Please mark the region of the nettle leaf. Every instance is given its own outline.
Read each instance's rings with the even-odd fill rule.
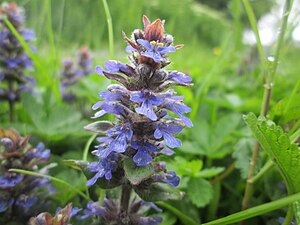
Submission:
[[[300,118],[300,104],[299,106],[300,93],[297,94],[289,96],[278,102],[270,113],[273,118],[279,118],[279,121],[282,123],[287,123],[293,120],[296,120]]]
[[[167,184],[155,183],[151,183],[153,184],[142,184],[137,186],[133,186],[133,187],[135,191],[144,201],[151,202],[161,201],[172,200],[181,200],[184,195],[185,194],[178,189],[171,186]]]
[[[108,130],[114,126],[112,122],[108,121],[96,121],[98,122],[94,122],[85,126],[84,129],[85,129],[92,132],[100,134],[105,134],[107,131]]]
[[[247,125],[248,125],[263,148],[273,160],[278,167],[283,177],[287,187],[289,194],[296,193],[300,191],[300,155],[299,150],[297,145],[290,142],[289,137],[282,129],[281,127],[276,125],[271,121],[267,120],[262,117],[257,118],[253,113],[251,113],[244,117]]]
[[[213,196],[213,188],[211,184],[206,180],[201,178],[191,178],[188,183],[187,194],[192,203],[198,207],[203,207],[209,203],[212,200]]]
[[[125,174],[126,178],[129,180],[132,185],[138,185],[143,181],[149,178],[150,178],[151,175],[154,174],[154,169],[152,165],[152,164],[142,167],[140,166],[136,166],[132,159],[128,158],[125,158],[123,162]]]

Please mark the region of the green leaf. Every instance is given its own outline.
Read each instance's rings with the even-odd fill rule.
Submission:
[[[168,170],[174,170],[179,174],[182,176],[186,175],[189,176],[197,176],[197,175],[202,168],[203,164],[202,160],[192,160],[188,161],[184,158],[179,156],[176,156],[174,160],[176,161],[172,162],[171,161],[172,165],[170,163],[168,166]]]
[[[86,130],[100,134],[105,134],[107,131],[108,130],[114,126],[112,122],[108,121],[96,121],[98,122],[94,122],[85,126],[84,129],[86,129]]]
[[[209,125],[208,121],[202,120],[198,121],[195,125],[194,131],[192,134],[194,139],[196,143],[194,145],[192,154],[194,150],[198,152],[199,155],[205,155],[211,158],[221,158],[232,151],[232,148],[228,147],[227,144],[232,141],[231,133],[235,130],[238,125],[240,121],[240,114],[230,114],[222,117],[214,123],[216,125]],[[187,149],[190,151],[192,150]]]
[[[297,145],[291,143],[287,134],[283,131],[281,127],[277,126],[271,121],[269,121],[262,117],[257,118],[253,113],[251,113],[244,117],[247,124],[250,128],[258,140],[262,147],[273,160],[278,167],[283,177],[288,189],[289,194],[296,193],[300,191],[300,155],[299,150]]]
[[[153,184],[143,184],[136,186],[133,187],[135,191],[144,201],[151,202],[161,201],[172,200],[179,200],[183,198],[184,193],[177,189],[167,184],[155,183],[151,183]]]
[[[224,171],[224,167],[210,167],[212,168],[204,169],[197,174],[196,177],[206,178],[210,178],[215,176],[219,174]]]
[[[192,202],[194,204],[198,207],[203,207],[209,203],[212,199],[213,195],[213,188],[211,184],[206,180],[201,178],[191,178],[188,183],[187,195]]]
[[[123,162],[125,174],[126,178],[129,180],[132,185],[138,185],[143,181],[149,178],[150,178],[151,175],[154,174],[154,170],[152,164],[146,165],[148,166],[142,167],[136,166],[132,159],[128,158],[125,158]]]

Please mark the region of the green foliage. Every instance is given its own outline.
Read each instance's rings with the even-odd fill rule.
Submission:
[[[194,131],[192,134],[193,140],[195,140],[193,149],[182,147],[181,151],[199,155],[205,155],[210,158],[221,158],[228,154],[232,151],[232,148],[227,146],[231,141],[231,133],[236,129],[238,125],[240,120],[239,118],[240,116],[236,114],[231,114],[218,118],[214,124],[209,124],[207,121],[203,120],[198,121],[195,125]]]
[[[254,114],[251,113],[244,117],[247,124],[250,128],[260,143],[262,147],[268,154],[272,159],[278,167],[282,175],[287,186],[288,190],[290,194],[300,192],[300,166],[299,168],[300,160],[300,155],[299,150],[297,145],[290,142],[289,137],[282,129],[281,127],[277,126],[271,121],[266,120],[266,119],[261,117],[257,118]]]
[[[126,178],[129,180],[132,185],[138,185],[144,181],[144,180],[149,179],[151,175],[155,173],[153,166],[150,164],[146,166],[142,167],[136,166],[132,159],[128,158],[126,159],[123,160],[124,168]]]
[[[134,189],[137,194],[145,201],[152,202],[160,201],[173,200],[179,200],[183,198],[184,193],[179,191],[178,188],[173,187],[168,184],[153,183],[149,185],[144,185],[134,186]]]
[[[209,182],[204,179],[200,178],[191,178],[188,183],[188,187],[187,190],[188,196],[192,203],[196,205],[198,207],[203,207],[209,203],[212,199],[213,195],[213,191],[212,186]]]

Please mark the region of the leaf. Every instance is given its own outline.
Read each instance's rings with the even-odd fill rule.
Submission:
[[[136,186],[133,187],[135,191],[144,201],[151,202],[161,201],[172,200],[179,200],[183,198],[184,193],[177,189],[167,184],[156,183],[152,183],[151,185],[147,184],[145,185],[143,184]]]
[[[108,130],[114,126],[112,122],[108,121],[96,121],[98,122],[94,122],[89,124],[84,127],[84,129],[95,133],[101,134],[105,134],[107,130]]]
[[[232,155],[235,159],[236,161],[236,168],[238,168],[240,170],[241,176],[243,179],[247,179],[248,175],[249,167],[249,163],[251,159],[252,154],[252,150],[254,143],[254,139],[246,138],[241,138],[234,147],[234,151]]]
[[[138,166],[136,166],[132,159],[128,158],[125,158],[123,162],[125,174],[126,178],[129,180],[132,185],[138,185],[143,181],[147,179],[153,174],[154,174],[154,169],[152,165],[152,164],[142,167]]]
[[[299,150],[297,145],[291,143],[287,134],[283,131],[281,127],[276,125],[271,121],[269,121],[262,117],[257,118],[253,113],[251,113],[244,117],[246,123],[250,128],[261,145],[262,147],[273,160],[278,167],[282,175],[287,187],[289,195],[300,191],[300,155]]]
[[[209,203],[212,199],[213,195],[213,188],[211,184],[206,180],[201,178],[191,178],[188,183],[187,194],[192,203],[198,207],[203,207]]]
[[[210,178],[215,176],[219,174],[224,171],[224,167],[211,167],[213,168],[204,169],[197,174],[196,177],[206,178]]]
[[[228,147],[227,144],[232,141],[231,133],[235,130],[238,125],[240,121],[240,114],[230,114],[222,117],[217,121],[216,120],[215,125],[209,125],[208,121],[202,120],[198,121],[195,125],[194,132],[192,132],[193,138],[195,142],[193,151],[198,151],[198,155],[205,155],[211,158],[222,158],[232,150],[232,148]],[[190,149],[187,150],[191,151]]]

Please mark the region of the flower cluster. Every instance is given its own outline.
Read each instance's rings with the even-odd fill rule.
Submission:
[[[16,130],[5,130],[0,127],[0,204],[0,213],[5,213],[4,219],[11,220],[19,219],[20,221],[24,221],[34,214],[36,209],[40,210],[42,201],[38,201],[45,197],[44,191],[51,192],[53,187],[49,184],[49,180],[45,178],[28,175],[24,175],[9,171],[11,169],[21,169],[29,171],[38,172],[43,174],[47,174],[47,168],[39,169],[37,165],[47,162],[50,157],[50,150],[45,148],[43,144],[39,143],[36,147],[32,147],[28,142],[29,136],[23,137],[20,136]]]
[[[174,153],[173,149],[181,146],[181,141],[174,136],[182,131],[185,126],[191,127],[192,123],[189,118],[184,115],[192,110],[183,103],[183,96],[176,96],[175,90],[169,87],[176,86],[191,86],[191,77],[175,70],[167,70],[166,66],[170,64],[168,53],[174,52],[183,46],[173,46],[173,36],[165,33],[164,22],[157,18],[152,24],[148,18],[143,16],[144,30],[135,29],[130,39],[124,33],[124,37],[128,44],[126,51],[130,53],[128,64],[112,60],[105,62],[104,67],[96,66],[96,73],[121,84],[112,84],[108,86],[108,90],[99,94],[103,100],[93,105],[92,109],[97,111],[93,118],[98,118],[106,114],[113,114],[116,118],[115,122],[99,121],[88,125],[85,129],[106,135],[97,139],[99,143],[94,153],[100,160],[89,164],[89,171],[96,174],[86,182],[88,186],[108,180],[110,188],[115,183],[126,186],[129,180],[131,186],[141,198],[147,201],[147,197],[142,193],[146,188],[149,196],[151,191],[158,190],[158,186],[153,186],[153,190],[148,189],[154,183],[161,183],[176,187],[181,179],[173,172],[167,172],[163,162],[153,162],[154,158],[162,154],[170,155]],[[159,224],[159,219],[154,219],[151,223],[141,222],[133,224]],[[136,179],[136,175],[140,176],[145,171],[144,177]],[[130,221],[130,212],[127,211],[128,215],[127,219]],[[144,171],[135,174],[135,170]],[[121,178],[125,173],[125,178]],[[117,182],[113,179],[117,177]]]
[[[21,35],[25,42],[29,42],[35,40],[35,35],[33,31],[28,29],[24,28],[24,23],[25,17],[23,8],[18,7],[16,3],[2,3],[0,7],[0,76],[0,84],[6,82],[7,86],[6,88],[2,85],[0,85],[0,100],[4,100],[9,102],[11,104],[19,100],[20,98],[20,93],[23,91],[31,91],[35,83],[34,78],[24,75],[25,69],[32,69],[33,64],[29,57],[25,52],[21,44],[5,23],[5,19],[11,23],[19,34]]]
[[[76,95],[68,90],[66,89],[70,86],[78,82],[79,79],[92,73],[91,67],[92,63],[91,56],[88,48],[84,47],[82,47],[79,51],[77,55],[77,59],[76,63],[72,58],[65,58],[62,63],[63,68],[60,72],[61,82],[61,89],[62,97],[64,101],[71,102],[75,100],[76,99]]]

